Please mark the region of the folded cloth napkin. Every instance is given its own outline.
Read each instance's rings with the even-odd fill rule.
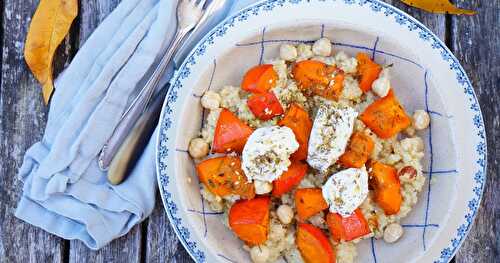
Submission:
[[[127,233],[133,226],[141,221],[151,213],[155,204],[156,182],[155,154],[156,136],[152,138],[133,172],[124,183],[116,186],[108,184],[106,173],[98,169],[97,156],[104,143],[108,139],[130,101],[137,93],[140,82],[168,44],[175,30],[175,14],[177,1],[169,0],[123,0],[93,33],[76,55],[72,62],[56,82],[56,89],[51,102],[47,125],[43,138],[26,152],[19,174],[20,179],[24,182],[23,192],[15,214],[19,218],[65,239],[77,239],[83,241],[90,249],[99,249],[114,239]],[[231,13],[256,0],[234,0]]]

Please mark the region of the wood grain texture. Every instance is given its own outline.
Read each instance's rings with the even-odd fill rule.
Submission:
[[[163,208],[163,204],[158,196],[156,204],[158,204],[149,219],[147,227],[147,239],[145,262],[151,263],[170,262],[193,262],[189,255],[184,248],[178,239],[173,229],[170,224],[164,209]]]
[[[3,2],[2,26],[3,30],[2,44],[2,66],[0,92],[0,226],[0,259],[10,262],[62,262],[63,240],[33,226],[29,225],[14,217],[15,209],[21,193],[22,184],[17,178],[17,172],[22,162],[24,154],[27,148],[40,139],[44,129],[47,115],[47,109],[42,103],[40,88],[27,69],[23,57],[23,44],[31,16],[39,1],[24,1],[8,0]],[[58,57],[58,62],[61,66],[68,54]]]
[[[69,262],[72,263],[122,263],[124,262],[137,263],[141,262],[141,225],[136,225],[128,234],[115,240],[103,248],[97,251],[93,251],[89,249],[80,241],[70,241]]]
[[[456,256],[456,261],[461,263],[476,262],[499,262],[500,252],[500,202],[500,159],[500,69],[500,0],[485,1],[475,0],[461,0],[456,3],[461,7],[474,9],[478,11],[477,15],[470,17],[452,17],[451,30],[451,47],[453,52],[462,64],[471,80],[480,103],[485,123],[488,146],[488,166],[486,186],[482,202],[474,224],[467,238]]]

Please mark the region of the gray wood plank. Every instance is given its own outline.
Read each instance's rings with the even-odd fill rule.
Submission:
[[[93,251],[89,249],[80,241],[70,241],[69,262],[74,263],[96,263],[101,262],[106,263],[110,263],[114,262],[118,263],[131,262],[129,263],[137,262],[141,262],[141,250],[140,246],[141,242],[141,225],[136,225],[128,234],[113,241],[103,248],[97,251]]]
[[[36,227],[31,226],[14,217],[14,212],[21,193],[22,184],[16,177],[18,169],[22,163],[24,153],[27,148],[40,139],[44,129],[47,115],[47,108],[43,105],[40,88],[27,69],[23,57],[23,44],[30,20],[38,2],[34,0],[20,1],[8,0],[2,2],[3,8],[2,22],[3,34],[1,43],[2,49],[2,59],[0,93],[0,212],[0,259],[10,262],[63,262],[64,241]],[[59,56],[57,64],[61,65],[65,64],[68,53]],[[61,52],[68,52],[70,49],[62,48]]]
[[[79,33],[80,46],[85,42],[92,33],[97,26],[105,19],[108,14],[112,12],[117,5],[122,1],[120,0],[108,0],[104,1],[96,0],[81,0],[80,3],[80,11],[79,15],[80,23],[80,35]]]
[[[110,244],[98,251],[93,251],[89,249],[80,241],[71,241],[69,248],[69,262],[79,263],[84,262],[140,262],[141,252],[141,226],[137,225],[128,234],[110,243]],[[74,44],[81,47],[95,29],[115,7],[119,4],[119,0],[100,1],[98,0],[87,0],[80,3],[79,23],[78,41]]]
[[[156,207],[149,219],[147,227],[147,241],[145,262],[151,263],[170,262],[194,262],[179,241],[173,229],[170,224],[162,204],[160,198],[157,198]]]
[[[500,0],[487,1],[473,0],[461,0],[456,3],[460,6],[477,10],[478,14],[471,17],[452,17],[451,48],[464,67],[473,84],[481,106],[486,128],[488,143],[488,171],[485,191],[481,206],[474,224],[467,238],[456,256],[456,262],[498,262],[500,251],[499,229],[500,225],[500,173],[500,149],[498,145],[500,141],[500,89],[500,34],[499,30],[500,20]]]

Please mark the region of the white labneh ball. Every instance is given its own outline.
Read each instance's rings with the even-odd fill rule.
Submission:
[[[312,50],[315,55],[322,56],[330,56],[332,51],[332,47],[331,42],[328,38],[322,38],[318,40],[313,44]]]
[[[352,107],[337,106],[329,102],[325,102],[318,110],[314,121],[309,140],[307,163],[313,168],[318,170],[322,173],[326,172],[328,168],[335,164],[337,160],[344,152],[353,131],[354,123],[358,114]]]
[[[337,213],[344,217],[351,215],[363,202],[366,198],[368,194],[368,174],[365,167],[360,169],[354,168],[343,170],[332,175],[322,187],[322,195],[329,205],[329,211],[333,213]]]
[[[252,133],[245,144],[242,154],[242,168],[249,181],[256,180],[271,182],[279,178],[284,171],[287,171],[291,162],[288,158],[300,147],[292,130],[287,127],[272,126],[270,127],[263,127],[259,128]]]
[[[286,61],[292,61],[296,59],[298,55],[297,49],[295,46],[288,44],[284,44],[280,46],[280,58]]]

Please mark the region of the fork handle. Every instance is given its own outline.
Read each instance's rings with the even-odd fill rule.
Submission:
[[[183,30],[181,29],[176,31],[174,38],[169,47],[145,85],[122,116],[118,124],[115,128],[111,136],[102,149],[98,159],[99,167],[103,170],[107,170],[118,150],[146,108],[155,90],[164,74],[171,59],[180,46],[190,30]]]
[[[163,104],[168,88],[165,86],[157,92],[144,113],[139,119],[127,136],[124,142],[119,148],[109,167],[108,174],[108,181],[113,185],[117,185],[124,181],[131,172],[132,172],[147,146],[154,131],[157,126]]]

